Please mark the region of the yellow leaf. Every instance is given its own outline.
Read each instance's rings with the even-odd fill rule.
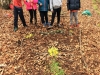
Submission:
[[[30,38],[34,35],[33,34],[30,34],[26,35],[26,38]]]
[[[98,24],[96,25],[100,27],[100,24]]]
[[[69,33],[73,33],[73,30],[69,30]]]
[[[48,54],[49,52],[50,56],[56,56],[58,53],[58,48],[54,47],[50,47],[52,48],[48,49]]]

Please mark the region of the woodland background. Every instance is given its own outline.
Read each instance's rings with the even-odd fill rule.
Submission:
[[[48,29],[41,24],[40,19],[39,12],[37,11],[38,22],[38,26],[32,25],[29,24],[29,14],[27,10],[26,11],[25,6],[23,6],[24,14],[26,22],[28,26],[29,27],[25,28],[23,27],[21,22],[19,18],[18,24],[19,28],[17,32],[14,32],[13,29],[13,10],[5,10],[9,4],[10,3],[9,0],[0,0],[0,6],[1,4],[0,13],[0,75],[55,75],[50,71],[50,67],[49,65],[51,61],[53,58],[49,55],[48,50],[51,46],[58,48],[59,53],[56,58],[56,61],[59,62],[60,69],[61,67],[64,71],[65,75],[100,75],[100,1],[98,0],[81,0],[81,8],[78,14],[78,18],[80,23],[80,27],[78,28],[70,29],[69,26],[69,11],[67,11],[66,4],[66,0],[63,0],[63,3],[61,17],[61,21],[62,27],[60,28],[56,27],[56,19],[54,25],[55,26],[51,29]],[[82,15],[82,12],[87,9],[90,10],[92,14],[92,16],[88,16]],[[49,10],[49,22],[51,19],[51,13]],[[32,36],[27,38],[25,37],[28,35],[29,35],[32,34]]]

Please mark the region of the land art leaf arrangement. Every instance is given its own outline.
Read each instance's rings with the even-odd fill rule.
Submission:
[[[0,75],[99,75],[100,73],[100,25],[100,0],[81,0],[81,7],[79,11],[78,10],[78,15],[79,27],[72,28],[69,28],[70,22],[70,13],[68,10],[67,12],[66,3],[67,0],[63,0],[63,3],[61,13],[61,19],[60,24],[61,22],[61,27],[57,27],[57,18],[56,16],[55,21],[53,27],[53,28],[48,29],[47,27],[43,27],[43,24],[42,26],[39,12],[37,9],[37,27],[34,23],[34,19],[33,18],[33,23],[34,24],[30,25],[29,18],[29,12],[26,10],[24,4],[23,6],[23,10],[25,19],[28,26],[29,27],[23,27],[23,25],[19,18],[18,21],[18,31],[14,32],[13,30],[14,26],[14,21],[13,10],[8,10],[2,9],[0,6]],[[48,11],[49,12],[48,17],[49,23],[51,19],[52,12]],[[11,8],[13,9],[12,5]]]

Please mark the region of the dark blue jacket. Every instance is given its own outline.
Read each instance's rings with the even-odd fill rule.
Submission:
[[[67,0],[67,9],[70,10],[79,10],[80,8],[80,0]]]
[[[39,7],[39,11],[48,11],[49,1],[50,0],[38,0]],[[42,3],[42,6],[40,6],[40,3]]]

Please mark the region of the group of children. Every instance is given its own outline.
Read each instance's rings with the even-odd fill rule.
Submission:
[[[52,27],[54,22],[55,16],[57,13],[57,26],[60,27],[61,27],[60,22],[60,17],[62,2],[62,0],[17,0],[13,0],[14,10],[14,31],[17,31],[18,29],[18,14],[22,22],[24,27],[27,27],[23,13],[22,5],[22,1],[23,1],[26,6],[26,8],[29,12],[30,16],[30,24],[33,24],[33,16],[34,18],[34,22],[36,26],[37,24],[37,15],[36,17],[37,13],[37,9],[39,9],[40,17],[41,17],[41,21],[44,27],[45,26]],[[78,26],[78,22],[77,15],[78,11],[80,8],[80,0],[67,0],[67,7],[69,11],[70,9],[70,27],[72,28],[76,26]],[[48,19],[48,13],[49,9],[50,9],[52,13],[51,21],[49,24]],[[75,19],[75,25],[73,22],[73,15]],[[38,5],[39,7],[36,6]]]

